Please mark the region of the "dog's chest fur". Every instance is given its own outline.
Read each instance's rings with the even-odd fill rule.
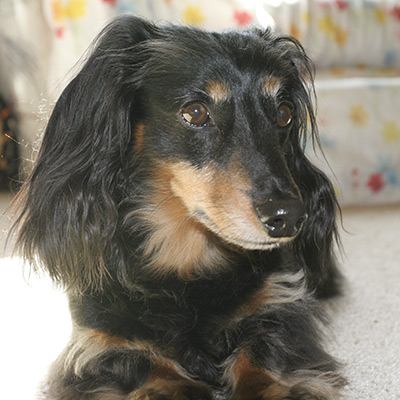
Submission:
[[[143,341],[163,350],[165,357],[177,359],[183,367],[193,375],[206,377],[210,384],[217,386],[221,379],[221,370],[217,367],[225,362],[237,345],[239,331],[250,328],[253,323],[253,316],[260,313],[274,295],[269,289],[268,277],[273,273],[272,267],[282,254],[271,252],[268,258],[264,257],[263,266],[258,259],[257,266],[252,265],[250,259],[241,259],[234,269],[212,279],[202,278],[186,281],[171,277],[160,280],[139,278],[134,291],[130,292],[126,289],[113,287],[114,296],[94,295],[73,296],[70,300],[71,311],[74,320],[79,326],[103,332],[113,337],[120,337],[132,342]]]

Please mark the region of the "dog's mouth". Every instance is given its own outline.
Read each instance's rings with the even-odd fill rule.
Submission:
[[[268,235],[266,235],[264,231],[255,233],[251,232],[252,228],[248,226],[243,229],[223,229],[209,217],[205,211],[199,209],[194,213],[193,217],[206,227],[209,230],[226,242],[232,245],[249,250],[271,250],[281,245],[282,244],[291,240],[291,238],[273,238]],[[232,223],[232,228],[235,228],[238,224]]]

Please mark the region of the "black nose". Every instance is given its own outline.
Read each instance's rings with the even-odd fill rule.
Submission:
[[[256,208],[260,221],[264,224],[268,231],[270,236],[275,238],[292,237],[296,235],[301,229],[303,224],[307,218],[306,210],[304,205],[299,199],[292,199],[288,200],[270,200]]]

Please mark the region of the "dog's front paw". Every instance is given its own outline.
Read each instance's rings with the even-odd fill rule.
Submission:
[[[256,361],[252,359],[246,351],[242,351],[236,357],[235,361],[225,375],[232,381],[232,400],[336,400],[340,398],[340,389],[345,383],[339,374],[335,372],[325,372],[314,370],[301,370],[288,375],[278,374],[263,368],[257,366]]]
[[[152,382],[148,382],[143,386],[132,393],[127,400],[212,400],[211,390],[209,387],[203,384],[185,380],[175,380],[159,379]]]
[[[288,396],[283,399],[287,400],[334,400],[341,399],[340,388],[344,383],[342,379],[338,376],[334,377],[334,379],[326,379],[323,374],[322,377],[312,378],[310,380],[299,383],[290,388],[290,391]]]

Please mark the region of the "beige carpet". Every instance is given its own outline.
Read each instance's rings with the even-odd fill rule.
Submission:
[[[344,364],[344,372],[350,383],[344,392],[344,400],[400,400],[400,207],[393,207],[344,210],[344,224],[346,231],[342,233],[345,254],[342,261],[343,270],[347,278],[347,295],[337,302],[332,312],[334,333],[328,344],[331,350]],[[34,399],[35,387],[45,373],[47,364],[60,352],[70,333],[70,321],[65,300],[61,293],[55,291],[47,278],[30,277],[28,285],[23,278],[21,261],[17,258],[0,258],[1,349],[1,364],[2,398],[9,400],[25,400]],[[5,207],[9,198],[0,195],[0,209]],[[8,228],[7,219],[3,218],[2,231]]]
[[[347,295],[338,302],[333,318],[337,341],[330,344],[333,352],[345,365],[344,371],[350,383],[345,392],[344,398],[350,400],[400,400],[400,207],[384,208],[349,210],[344,212],[344,223],[347,233],[343,233],[343,242],[346,253],[342,264],[347,280]]]

